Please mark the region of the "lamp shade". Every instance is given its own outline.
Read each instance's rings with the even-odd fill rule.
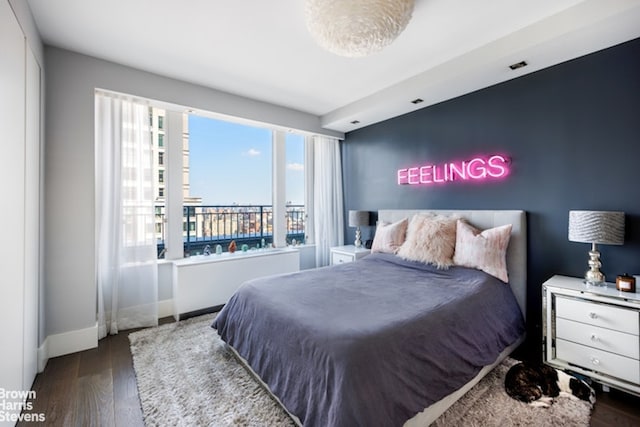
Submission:
[[[369,212],[367,211],[349,210],[349,226],[352,227],[366,226],[369,225]]]
[[[614,245],[622,245],[624,242],[625,220],[625,216],[624,212],[612,211],[585,211],[580,210],[569,212],[569,224],[568,237],[570,241],[586,243],[590,243]]]

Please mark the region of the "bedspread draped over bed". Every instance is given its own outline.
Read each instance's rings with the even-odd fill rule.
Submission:
[[[524,333],[524,322],[516,300],[508,285],[478,270],[456,267],[445,270],[386,254],[373,254],[354,263],[249,281],[242,286],[218,315],[213,325],[223,339],[237,351],[280,399],[290,412],[298,417],[305,426],[399,426],[423,409],[468,382],[483,366],[493,363],[500,352]]]

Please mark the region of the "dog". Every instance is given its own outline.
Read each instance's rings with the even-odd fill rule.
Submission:
[[[505,377],[505,390],[510,397],[537,407],[549,408],[557,396],[562,395],[587,401],[593,405],[595,401],[595,392],[587,383],[562,371],[544,364],[525,362],[521,362],[511,367]]]

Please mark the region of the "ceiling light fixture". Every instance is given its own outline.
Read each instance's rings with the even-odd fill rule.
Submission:
[[[414,7],[414,0],[306,0],[305,13],[307,28],[317,43],[323,48],[337,55],[348,57],[362,57],[381,50],[395,40],[407,25],[411,18]]]
[[[411,101],[412,104],[416,104],[416,105],[420,103],[424,102],[424,100],[420,98],[417,98]]]

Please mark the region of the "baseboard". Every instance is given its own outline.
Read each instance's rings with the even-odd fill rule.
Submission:
[[[67,332],[59,334],[49,335],[40,346],[37,351],[38,373],[43,372],[49,359],[55,357],[97,347],[98,343],[98,325],[97,321],[95,326],[89,328]],[[174,315],[173,299],[158,301],[158,317],[161,318]]]
[[[158,302],[158,319],[162,318],[175,315],[174,314],[174,310],[173,299],[169,299],[167,300],[163,300]]]
[[[42,347],[47,350],[47,359],[88,349],[97,347],[98,343],[98,325],[97,322],[94,326],[87,328],[59,334],[49,335],[46,339]],[[44,355],[41,357],[44,359]]]

